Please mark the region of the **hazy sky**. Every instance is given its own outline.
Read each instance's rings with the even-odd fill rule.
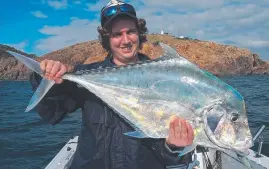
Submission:
[[[240,47],[248,48],[253,52],[258,53],[262,59],[269,60],[269,0],[161,0],[133,0],[128,2],[134,5],[137,10],[138,17],[146,19],[149,30],[149,33],[160,33],[162,29],[166,32],[176,36],[187,36],[194,38],[211,41],[224,44],[231,44]],[[12,46],[28,53],[33,53],[40,55],[78,43],[90,40],[97,39],[97,27],[100,23],[99,17],[101,7],[108,3],[108,0],[17,0],[2,0],[0,3],[0,43]]]

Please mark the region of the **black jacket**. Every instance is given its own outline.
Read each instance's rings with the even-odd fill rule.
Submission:
[[[167,166],[173,168],[172,166],[185,168],[191,158],[191,154],[188,154],[180,158],[175,154],[168,151],[164,139],[134,139],[122,134],[129,131],[133,131],[133,128],[121,118],[101,100],[84,88],[80,87],[76,84],[66,80],[62,84],[53,86],[47,94],[37,106],[35,109],[41,117],[43,119],[54,125],[58,123],[69,113],[81,108],[82,112],[82,125],[79,137],[77,150],[71,168],[78,169],[140,169],[163,169]],[[102,62],[84,65],[77,65],[75,70],[92,69],[102,67],[109,67],[115,65],[109,57],[108,57]],[[42,78],[34,72],[30,79],[34,91],[37,88]],[[139,54],[140,60],[145,60],[149,57]]]

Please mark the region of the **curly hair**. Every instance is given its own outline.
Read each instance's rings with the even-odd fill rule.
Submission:
[[[99,40],[102,46],[106,51],[110,53],[111,51],[110,47],[110,43],[109,39],[111,30],[111,23],[107,28],[100,26],[99,25],[97,29],[99,33]],[[142,49],[142,45],[147,41],[146,35],[148,32],[148,30],[146,26],[146,21],[143,19],[139,19],[135,20],[133,19],[136,23],[138,31],[139,36],[139,40],[140,44],[139,45],[139,49]],[[121,19],[130,19],[130,17],[126,16],[121,16]]]

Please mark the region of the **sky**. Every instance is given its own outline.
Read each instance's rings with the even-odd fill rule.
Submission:
[[[222,44],[232,45],[243,48],[248,48],[254,53],[259,54],[262,59],[269,61],[269,0],[169,0],[125,0],[136,8],[138,17],[146,19],[149,33],[159,33],[163,30],[168,33],[175,36],[187,36],[191,38],[215,42]],[[98,39],[97,28],[100,24],[100,9],[110,1],[106,0],[1,0],[0,5],[0,43],[11,46],[28,53],[33,53],[37,55],[41,55],[82,42]]]

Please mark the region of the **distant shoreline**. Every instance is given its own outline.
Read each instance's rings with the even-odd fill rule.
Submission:
[[[160,34],[149,34],[147,37],[148,42],[144,43],[142,48],[139,52],[144,54],[150,57],[151,60],[163,55],[163,51],[160,46],[160,42],[166,44],[176,50],[178,54],[185,58],[196,65],[200,68],[209,72],[218,77],[229,76],[235,76],[239,75],[241,76],[269,74],[269,62],[261,59],[258,54],[252,53],[249,49],[241,48],[231,45],[221,44],[211,41],[207,41],[188,38],[190,37],[177,37],[167,34],[162,35]],[[57,60],[68,65],[83,64],[88,64],[104,60],[107,55],[107,53],[102,47],[99,41],[94,40],[75,44],[71,46],[48,53],[40,57],[34,57],[34,55],[25,53],[14,48],[0,44],[0,79],[4,80],[6,79],[10,80],[17,79],[25,79],[20,81],[25,81],[29,76],[30,70],[28,69],[19,62],[17,62],[13,56],[6,52],[8,50],[20,53],[26,56],[34,59],[39,62],[45,59]]]

